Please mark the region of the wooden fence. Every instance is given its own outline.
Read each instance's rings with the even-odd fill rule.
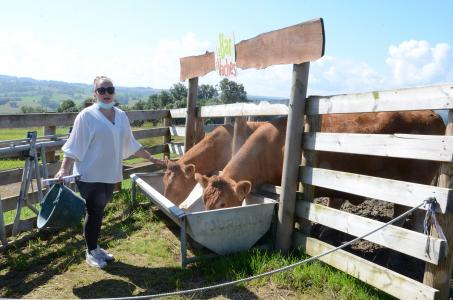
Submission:
[[[0,128],[10,128],[45,127],[45,134],[50,132],[46,128],[52,128],[54,133],[56,126],[71,126],[77,114],[78,113],[50,113],[40,114],[36,114],[0,115]],[[144,148],[152,154],[163,153],[167,155],[170,153],[168,143],[171,135],[169,127],[160,127],[162,128],[143,129],[133,131],[134,137],[139,140],[155,137],[162,137],[162,144],[146,147]],[[7,238],[12,236],[12,230],[13,224],[4,224],[3,213],[16,210],[19,194],[5,197],[0,197],[0,235],[3,246],[7,245],[8,242]],[[157,110],[155,111],[128,111],[127,114],[130,122],[138,121],[154,121],[169,118],[169,110]],[[59,149],[67,138],[67,135],[47,135],[44,137],[39,137],[37,142],[45,143],[54,145],[45,147],[46,156],[54,157],[54,152]],[[21,152],[26,151],[28,146],[26,140],[4,141],[0,141],[0,148],[8,148],[13,142],[16,146],[6,153],[0,154],[0,158],[16,157]],[[23,168],[17,168],[16,169],[0,171],[0,186],[18,183],[22,180]],[[162,167],[148,163],[142,163],[134,165],[123,165],[123,175],[126,179],[131,173],[157,170]],[[36,222],[37,216],[20,221],[19,232],[29,231],[36,227]],[[46,164],[49,177],[53,176],[59,169],[61,161],[55,160],[47,160]],[[39,202],[37,190],[28,194],[29,203],[33,205]],[[42,167],[40,163],[41,170],[39,174],[43,174]]]
[[[413,207],[430,197],[435,197],[438,202],[438,217],[448,238],[451,231],[447,225],[451,214],[449,207],[452,191],[449,186],[431,186],[342,172],[315,167],[309,163],[293,165],[296,169],[295,188],[299,182],[304,187],[295,193],[291,229],[277,234],[289,236],[290,247],[302,247],[308,255],[315,256],[332,249],[333,246],[307,234],[307,224],[315,223],[347,233],[353,236],[360,236],[381,226],[382,222],[313,203],[313,189],[317,186],[359,195],[409,207]],[[405,228],[390,225],[383,230],[366,238],[371,242],[426,262],[426,270],[424,283],[415,280],[360,257],[344,250],[340,250],[320,259],[324,262],[357,278],[395,297],[405,299],[432,299],[440,297],[439,289],[434,289],[428,279],[436,275],[431,269],[441,268],[450,263],[452,255],[445,240],[434,236],[430,237],[430,256],[424,252],[428,236]],[[400,134],[366,134],[303,132],[303,125],[300,131],[302,146],[300,153],[311,154],[311,160],[317,151],[328,151],[354,154],[438,161],[451,164],[453,157],[453,136],[440,136]],[[324,97],[310,96],[305,101],[305,112],[308,120],[315,116],[331,113],[353,113],[387,111],[399,111],[433,109],[449,109],[453,104],[453,84],[440,85],[398,90]],[[272,104],[261,105],[246,103],[200,107],[194,118],[201,118],[226,117],[236,119],[247,117],[288,115],[289,109],[286,105]],[[172,118],[182,118],[186,116],[184,109],[169,110]],[[171,134],[177,136],[185,136],[185,128],[181,126],[171,130]],[[282,178],[282,187],[274,189],[273,193],[282,194],[284,183]],[[183,153],[183,148],[171,147],[173,151],[177,150]],[[281,194],[280,205],[285,200]]]

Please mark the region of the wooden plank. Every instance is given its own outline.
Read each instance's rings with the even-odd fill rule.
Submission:
[[[6,246],[8,243],[6,236],[5,226],[4,219],[3,208],[1,198],[0,199],[0,240],[3,246]]]
[[[301,167],[300,180],[304,183],[357,195],[394,203],[410,207],[414,207],[418,205],[423,201],[431,197],[435,197],[439,205],[437,207],[439,211],[445,214],[450,193],[450,189],[426,185],[388,179],[362,175],[319,168]],[[422,209],[427,209],[423,206]]]
[[[163,125],[165,126],[167,130],[165,135],[163,136],[162,140],[162,144],[165,145],[166,145],[171,142],[171,132],[170,128],[172,125],[172,120],[170,117],[166,117],[163,121]],[[163,159],[169,159],[170,157],[170,153],[168,147],[167,148],[163,153]]]
[[[185,129],[186,129],[184,143],[185,149],[188,151],[196,142],[196,125],[197,121],[196,108],[198,93],[198,77],[189,79],[189,85],[187,99],[187,109]]]
[[[186,130],[185,126],[173,126],[169,127],[171,135],[174,136],[179,136],[183,137],[185,136],[185,132]]]
[[[0,114],[0,128],[18,128],[31,127],[54,126],[63,126],[72,125],[78,113],[33,113],[29,114],[17,114],[13,115],[7,114]],[[157,120],[168,115],[169,111],[167,110],[155,110],[153,111],[127,111],[126,113],[130,122],[137,120]]]
[[[260,69],[279,64],[300,64],[316,60],[320,58],[324,55],[324,47],[325,41],[323,20],[321,18],[308,21],[295,25],[281,29],[262,34],[254,38],[248,40],[242,41],[236,45],[236,63],[241,69],[254,68]]]
[[[1,199],[3,208],[3,212],[11,211],[12,210],[16,210],[17,206],[17,202],[19,198],[19,195],[15,195],[17,196],[12,196]],[[38,195],[37,191],[33,192],[29,192],[28,195],[29,203],[34,204],[39,203]],[[43,187],[43,194],[46,191]]]
[[[451,277],[453,265],[453,247],[452,243],[453,237],[453,211],[450,206],[449,211],[443,215],[437,215],[437,217],[440,227],[444,232],[445,237],[449,241],[448,250],[448,254],[440,262],[438,266],[427,263],[425,267],[423,282],[425,284],[440,290],[438,299],[448,299],[450,290],[449,284]],[[453,188],[453,164],[450,162],[441,164],[438,186],[444,188]],[[449,110],[445,136],[453,136],[453,110]],[[441,234],[434,228],[433,233],[434,236],[438,236]]]
[[[0,114],[0,128],[19,128],[30,127],[53,126],[63,126],[72,125],[76,117],[77,113],[32,113],[28,114],[16,114],[12,115]]]
[[[304,128],[304,108],[308,82],[309,62],[297,65],[293,65],[293,69],[291,87],[288,116],[285,140],[283,167],[281,185],[282,190],[278,210],[278,217],[276,239],[276,248],[284,253],[288,252],[291,246],[291,238],[294,225],[294,213],[296,197],[296,193],[298,186],[298,175],[299,171],[297,166],[300,164],[302,151],[301,147]]]
[[[18,229],[18,233],[26,231],[29,231],[36,227],[37,218],[35,215],[34,217],[23,220],[21,220]],[[7,237],[11,237],[12,235],[13,224],[9,224],[5,226],[5,230],[6,234]]]
[[[160,128],[156,128],[137,130],[133,131],[133,136],[134,134],[135,139],[139,140],[148,138],[165,136],[168,132],[168,129],[164,127]]]
[[[399,227],[390,225],[364,239],[386,247],[425,261],[437,264],[440,257],[445,256],[446,245],[446,241],[436,238],[430,238],[430,254],[426,256],[425,251],[427,236],[423,234]],[[321,205],[300,200],[296,202],[296,216],[349,234],[357,237],[365,234],[383,225],[384,223],[364,217],[356,215]]]
[[[184,81],[187,79],[199,77],[203,76],[209,73],[215,69],[215,57],[214,52],[208,52],[208,50],[205,54],[201,55],[184,57],[180,59],[180,80]]]
[[[185,153],[184,149],[184,145],[180,143],[169,143],[168,145],[170,152],[170,153],[175,154],[179,156],[181,156]]]
[[[307,133],[304,139],[303,148],[306,150],[311,150],[337,152],[369,155],[427,160],[451,162],[453,158],[453,137],[428,135],[394,134],[366,134],[344,133],[318,133]]]
[[[384,91],[376,91],[364,93],[350,94],[327,96],[310,96],[307,100],[307,106],[306,115],[324,114],[369,112],[388,111],[426,110],[427,109],[449,109],[453,108],[453,84],[430,85],[430,86]]]
[[[133,166],[132,168],[128,168],[124,170],[123,171],[123,178],[129,178],[130,175],[134,173],[152,172],[163,169],[163,166],[157,164],[147,163],[149,162],[142,164],[141,164],[138,166]]]
[[[438,291],[419,282],[366,260],[343,250],[339,250],[330,254],[320,258],[319,260],[360,280],[399,299],[406,299],[410,300],[417,299],[433,299]],[[308,255],[313,256],[319,255],[335,248],[333,246],[313,238],[307,237],[303,235],[299,232],[295,230],[294,237],[294,242],[295,246],[300,246]]]
[[[55,155],[55,151],[45,151],[45,161],[51,163],[49,162],[54,162],[57,160]],[[56,134],[56,126],[45,126],[44,129],[44,134],[45,136],[54,135]]]
[[[167,146],[165,145],[154,145],[156,146],[144,147],[145,151],[146,150],[151,154],[157,154],[165,152],[167,150]]]
[[[165,110],[150,110],[130,111],[126,111],[130,124],[134,121],[158,120],[162,118],[167,117],[169,114],[169,110],[163,109]]]
[[[18,168],[16,169],[10,170],[0,171],[0,185],[4,185],[19,182],[23,179],[22,178],[23,168]],[[47,163],[48,173],[50,175],[54,175],[58,169],[61,163],[62,162],[56,162],[48,164]],[[44,173],[41,165],[40,174],[44,174]]]
[[[245,40],[235,45],[236,59],[237,66],[243,69],[252,68],[257,68],[259,69],[278,64],[300,64],[318,59],[324,55],[324,46],[325,42],[323,20],[321,19],[316,19],[281,29],[265,33],[251,39]],[[180,59],[180,80],[183,81],[189,78],[204,76],[215,69],[214,52],[208,52],[202,55],[186,57]]]
[[[180,108],[176,109],[172,109],[170,110],[170,114],[171,118],[185,118],[186,116],[186,108]]]
[[[201,107],[200,116],[204,118],[211,117],[226,117],[255,116],[263,116],[284,115],[288,115],[288,106],[281,104],[273,104],[262,102],[258,104],[252,103],[237,103],[221,105],[205,106]]]

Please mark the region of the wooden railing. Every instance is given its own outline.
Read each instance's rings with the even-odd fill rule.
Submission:
[[[382,225],[382,222],[313,203],[310,197],[310,189],[317,186],[342,191],[409,207],[413,207],[429,197],[435,197],[438,202],[437,210],[448,238],[452,236],[447,220],[451,217],[451,201],[452,189],[448,186],[431,186],[336,171],[314,167],[309,162],[305,165],[294,166],[299,169],[296,180],[305,186],[306,192],[298,192],[294,213],[295,221],[303,225],[312,222],[342,231],[354,236],[360,236]],[[426,262],[427,267],[424,284],[346,251],[340,250],[325,257],[321,260],[395,297],[407,299],[434,299],[439,293],[427,280],[433,272],[429,269],[442,268],[451,263],[452,253],[445,240],[435,236],[430,237],[430,255],[425,255],[427,236],[421,233],[391,225],[378,234],[371,235],[366,240]],[[403,134],[362,134],[305,132],[302,139],[303,143],[302,152],[313,152],[322,151],[437,161],[450,165],[453,160],[453,137]],[[439,85],[406,89],[324,97],[312,96],[306,99],[305,112],[309,121],[314,116],[332,113],[349,113],[435,109],[450,109],[453,105],[453,84]],[[262,104],[239,103],[235,104],[202,107],[198,111],[197,118],[229,117],[233,119],[242,117],[284,115],[288,114],[288,107],[277,104]],[[335,247],[308,235],[302,230],[294,230],[293,235],[293,247],[301,247],[310,255],[315,256]],[[173,126],[170,130],[171,136],[185,136],[185,126]],[[169,111],[173,118],[185,118],[185,109],[177,109]],[[171,149],[183,153],[182,146],[172,146]],[[291,235],[292,231],[286,234]]]
[[[44,114],[0,115],[0,128],[14,128],[37,127],[43,126],[47,127],[66,126],[71,126],[77,113],[47,113]],[[155,137],[163,137],[163,143],[144,148],[152,154],[169,153],[169,147],[164,141],[165,138],[170,136],[170,132],[168,127],[160,127],[162,128],[142,129],[133,131],[134,137],[139,140]],[[21,140],[9,141],[0,141],[0,148],[9,150],[0,154],[0,158],[5,158],[16,157],[22,152],[26,151],[30,148],[25,139]],[[158,110],[154,111],[130,111],[126,112],[131,123],[135,121],[156,121],[169,116],[169,110]],[[53,153],[61,148],[69,135],[50,135],[43,137],[38,137],[38,143],[44,143],[53,145],[45,147],[46,154]],[[23,168],[16,168],[16,169],[0,171],[0,186],[17,183],[22,180]],[[126,179],[130,174],[137,172],[153,171],[162,168],[150,163],[141,163],[141,164],[123,167],[123,175]],[[3,213],[11,211],[16,209],[19,194],[5,197],[0,196],[0,213],[3,218]],[[12,236],[12,224],[4,224],[3,219],[0,217],[0,236],[2,236],[2,242],[4,246],[7,242],[6,237]],[[36,226],[36,216],[20,221],[19,232],[28,231]],[[53,176],[59,169],[61,161],[52,161],[46,164],[49,177]],[[28,193],[28,197],[30,204],[35,204],[39,202],[37,191]],[[41,170],[39,174],[43,174],[42,169],[42,165],[40,165]],[[11,143],[19,146],[10,147]]]

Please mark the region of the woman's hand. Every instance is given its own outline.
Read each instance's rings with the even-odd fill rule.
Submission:
[[[70,175],[69,174],[68,170],[62,168],[55,174],[54,178],[58,178],[59,182],[62,182],[63,181],[62,177],[66,176]]]

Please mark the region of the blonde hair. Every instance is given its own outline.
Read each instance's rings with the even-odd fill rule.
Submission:
[[[93,84],[94,84],[93,88],[94,93],[95,92],[97,87],[99,83],[99,82],[103,81],[107,81],[113,84],[113,82],[109,77],[105,76],[98,76],[94,79]]]

